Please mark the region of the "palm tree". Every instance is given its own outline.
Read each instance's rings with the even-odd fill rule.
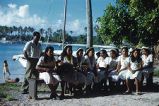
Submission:
[[[63,45],[62,50],[64,48],[65,38],[65,33],[66,21],[67,8],[67,0],[65,0],[64,9],[64,23],[63,30],[63,34],[62,47]]]
[[[92,13],[91,0],[86,0],[86,9],[87,23],[87,47],[92,47],[93,45],[93,26],[92,17]]]

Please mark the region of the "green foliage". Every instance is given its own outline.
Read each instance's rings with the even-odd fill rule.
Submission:
[[[155,69],[157,70],[154,70],[154,76],[155,76],[159,77],[159,69]]]
[[[99,23],[99,27],[97,31],[98,35],[99,36],[100,36],[105,44],[108,44],[113,42],[114,44],[118,45],[122,44],[122,41],[127,41],[134,44],[134,45],[138,45],[138,43],[142,43],[145,45],[151,46],[157,43],[157,39],[159,31],[159,2],[156,0],[118,0],[115,6],[110,4],[106,8],[103,16],[98,18],[97,21]]]
[[[8,101],[15,99],[14,98],[12,95],[12,93],[11,95],[9,91],[14,90],[20,91],[20,85],[12,83],[6,83],[4,84],[0,84],[0,98],[3,98]]]

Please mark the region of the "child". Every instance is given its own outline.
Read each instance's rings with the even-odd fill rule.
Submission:
[[[8,73],[10,77],[10,75],[11,75],[9,71],[7,60],[4,60],[3,67],[3,71],[4,79],[6,79],[6,73]]]
[[[20,79],[18,78],[13,79],[9,78],[4,80],[6,81],[4,82],[11,83],[16,83],[20,81]]]

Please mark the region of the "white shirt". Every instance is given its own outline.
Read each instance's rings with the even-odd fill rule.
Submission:
[[[118,60],[117,62],[118,58],[112,59],[114,58],[108,57],[106,59],[106,64],[110,66],[109,67],[108,71],[111,70],[109,71],[114,70],[115,70],[117,66],[118,62]]]
[[[100,57],[97,59],[97,63],[99,66],[100,67],[106,68],[107,64],[106,65],[106,60],[107,56],[106,58]]]
[[[24,47],[23,51],[26,51],[29,57],[35,58],[39,58],[42,51],[42,48],[40,43],[37,44],[37,45],[32,41],[34,40],[27,42]]]
[[[125,68],[129,65],[130,61],[130,58],[128,57],[123,57],[122,55],[118,57],[118,62],[120,62],[121,68],[119,69],[124,69]]]
[[[151,54],[149,54],[147,58],[145,55],[142,55],[141,57],[144,64],[142,65],[145,66],[149,65],[149,63],[153,62],[153,55]]]
[[[46,62],[48,63],[44,62],[44,56],[41,56],[39,59],[38,63],[36,64],[38,65],[42,65],[46,66],[44,65],[51,66],[55,65],[55,59],[54,58],[48,62]]]
[[[131,60],[130,65],[131,69],[134,70],[138,70],[140,68],[141,62],[139,63],[136,61],[132,62]]]

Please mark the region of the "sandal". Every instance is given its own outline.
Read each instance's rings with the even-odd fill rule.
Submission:
[[[142,93],[141,92],[137,92],[134,94],[138,95],[142,95]]]
[[[60,100],[59,96],[55,93],[51,93],[50,98],[50,99],[59,100]]]
[[[131,94],[132,92],[128,90],[127,91],[126,90],[124,94]]]

